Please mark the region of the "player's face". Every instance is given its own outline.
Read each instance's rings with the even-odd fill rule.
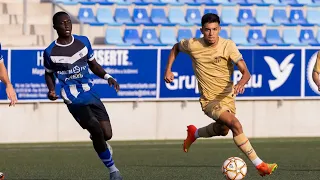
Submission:
[[[72,23],[70,17],[67,15],[63,15],[61,16],[60,16],[57,24],[55,24],[55,28],[57,32],[60,37],[67,37],[71,36],[72,28]]]
[[[218,23],[214,22],[215,23],[208,23],[204,24],[204,26],[200,29],[203,35],[205,41],[209,44],[215,44],[217,42],[219,35],[219,33],[221,29],[220,25]]]

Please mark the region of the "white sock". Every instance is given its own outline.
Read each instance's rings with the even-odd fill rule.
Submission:
[[[198,129],[197,129],[194,135],[194,136],[196,139],[199,138]]]
[[[258,156],[257,158],[252,161],[252,162],[255,166],[256,167],[262,163],[263,162]]]
[[[117,166],[113,165],[109,167],[107,168],[109,168],[109,172],[112,173],[116,171],[120,171],[115,167]]]

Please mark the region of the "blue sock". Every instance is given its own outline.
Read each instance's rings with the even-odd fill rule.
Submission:
[[[116,167],[113,160],[110,152],[109,149],[106,149],[106,151],[98,154],[98,156],[99,156],[101,160],[104,164],[109,170],[110,173],[117,171],[119,171]]]

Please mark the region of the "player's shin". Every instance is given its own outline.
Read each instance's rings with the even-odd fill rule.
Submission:
[[[257,155],[249,140],[245,135],[246,134],[242,133],[233,138],[235,143],[239,148],[252,162],[255,166],[257,166],[261,164],[263,162]]]
[[[98,157],[99,156],[101,160],[104,164],[109,170],[110,173],[112,173],[116,171],[119,171],[116,167],[114,162],[112,158],[112,156],[108,148],[106,148],[106,150],[104,152],[98,153]]]

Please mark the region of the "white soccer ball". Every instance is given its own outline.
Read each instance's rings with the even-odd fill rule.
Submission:
[[[0,174],[0,180],[4,180],[5,176],[1,171]]]
[[[247,166],[244,160],[238,157],[231,157],[224,161],[222,168],[222,172],[227,180],[243,180],[247,173]]]

